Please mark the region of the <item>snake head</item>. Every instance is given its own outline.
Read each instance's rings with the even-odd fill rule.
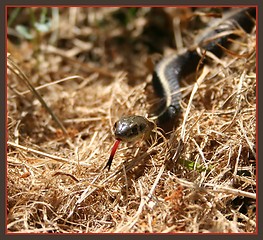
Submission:
[[[149,137],[151,133],[155,126],[156,125],[152,122],[141,116],[135,116],[137,115],[133,116],[123,117],[114,124],[114,132],[116,140],[116,141],[113,147],[108,161],[104,169],[107,168],[110,170],[111,165],[115,154],[119,145],[120,141],[128,142],[132,142],[140,139]]]
[[[114,132],[115,138],[125,142],[132,142],[149,136],[154,127],[154,123],[145,118],[146,117],[139,116],[133,115],[135,116],[128,116],[120,118],[114,125]]]

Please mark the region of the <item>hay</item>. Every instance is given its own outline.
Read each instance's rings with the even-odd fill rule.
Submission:
[[[139,37],[143,32],[150,9],[146,8],[137,10],[135,18],[127,9],[109,8],[67,8],[59,10],[59,21],[53,16],[53,25],[48,33],[38,33],[35,42],[22,40],[19,47],[8,42],[9,59],[17,64],[40,94],[48,107],[60,120],[68,135],[63,134],[61,128],[52,118],[46,109],[28,89],[19,76],[12,71],[12,65],[8,70],[8,210],[8,232],[41,233],[68,232],[135,232],[139,233],[156,232],[255,232],[256,228],[256,171],[255,167],[256,151],[256,58],[255,50],[256,33],[246,34],[234,44],[232,52],[250,57],[241,57],[227,54],[218,62],[214,61],[206,67],[206,76],[196,84],[192,81],[184,81],[182,87],[183,99],[181,103],[184,114],[180,120],[180,126],[166,138],[160,132],[149,143],[141,141],[135,144],[122,144],[116,155],[110,172],[102,169],[106,164],[113,143],[112,126],[121,115],[139,114],[146,116],[152,102],[148,100],[147,95],[152,95],[149,85],[150,71],[147,67],[148,52]],[[17,21],[22,24],[24,19],[29,18],[28,9],[24,9]],[[166,9],[172,19],[175,9]],[[117,18],[124,18],[128,21],[125,26]],[[187,28],[182,33],[187,40],[191,35],[185,35]],[[41,9],[35,8],[35,15]]]

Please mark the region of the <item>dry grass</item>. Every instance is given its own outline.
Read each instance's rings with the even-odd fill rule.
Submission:
[[[150,143],[122,144],[116,155],[110,172],[103,170],[114,142],[111,129],[115,121],[122,115],[136,114],[147,115],[150,103],[146,96],[151,94],[149,88],[150,70],[146,67],[148,58],[147,41],[142,37],[149,9],[140,9],[134,17],[126,11],[110,8],[87,9],[72,8],[60,10],[59,20],[52,14],[53,27],[46,33],[38,32],[33,40],[27,41],[23,39],[19,47],[8,43],[8,49],[11,54],[8,58],[8,113],[8,231],[13,232],[51,233],[56,232],[164,232],[256,232],[256,173],[255,169],[256,149],[256,77],[255,32],[245,35],[233,45],[232,52],[249,57],[239,57],[227,54],[218,62],[214,61],[203,70],[203,78],[199,78],[197,85],[192,81],[184,82],[182,88],[184,97],[181,103],[184,115],[180,121],[180,126],[166,138],[159,134]],[[31,83],[40,94],[47,106],[42,105],[36,95],[29,92],[27,86],[23,81],[23,71]],[[175,12],[189,14],[190,10],[167,9],[170,19],[177,20]],[[20,24],[26,24],[29,20],[29,13],[24,10],[16,20]],[[182,31],[183,38],[187,39],[191,37],[184,22],[185,27]],[[119,21],[121,14],[128,18],[126,26]],[[61,128],[48,111],[52,112],[64,126]],[[12,60],[21,72],[12,65]],[[63,134],[63,127],[68,134]]]

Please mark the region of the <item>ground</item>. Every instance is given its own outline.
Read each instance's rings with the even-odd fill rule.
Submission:
[[[190,47],[195,35],[202,31],[207,23],[220,15],[223,9],[184,8],[8,8],[8,64],[7,79],[8,89],[7,104],[8,110],[7,195],[7,228],[9,232],[43,233],[122,232],[150,233],[187,232],[222,232],[256,232],[256,28],[249,34],[243,33],[231,46],[228,53],[218,60],[211,60],[198,71],[198,84],[192,79],[185,79],[181,84],[183,98],[180,104],[183,113],[175,130],[166,135],[159,129],[150,141],[122,144],[115,157],[110,171],[103,170],[114,142],[112,129],[114,122],[124,115],[137,114],[147,116],[153,104],[158,101],[151,88],[152,61],[161,56],[178,53],[183,48]]]

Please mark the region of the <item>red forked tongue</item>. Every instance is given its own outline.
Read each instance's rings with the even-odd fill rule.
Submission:
[[[116,139],[118,140],[115,141],[115,143],[113,147],[108,161],[105,167],[104,168],[104,169],[108,167],[108,170],[110,170],[111,165],[115,154],[119,144],[121,140]]]

